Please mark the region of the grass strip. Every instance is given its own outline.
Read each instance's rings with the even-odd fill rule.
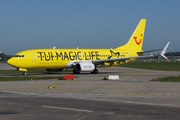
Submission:
[[[58,79],[62,78],[62,76],[50,77],[46,76],[42,77],[29,77],[31,76],[23,77],[16,77],[12,76],[14,77],[0,77],[0,81],[20,81],[33,80],[44,80],[55,79],[59,80]]]
[[[17,70],[0,70],[0,74],[16,74],[23,73]],[[51,73],[43,69],[30,69],[29,68],[28,73]],[[72,70],[64,70],[62,71],[58,71],[61,72],[72,72]],[[59,73],[57,72],[51,72],[54,73]]]
[[[160,78],[152,79],[152,81],[161,82],[180,82],[180,76],[176,77],[174,76],[170,76],[168,77],[164,77]]]
[[[120,66],[123,67],[133,68],[146,69],[155,70],[170,71],[180,71],[180,62],[169,62],[171,63],[165,62],[159,62],[161,63],[155,62],[141,62],[137,61],[139,62],[133,62],[128,64],[124,64]]]

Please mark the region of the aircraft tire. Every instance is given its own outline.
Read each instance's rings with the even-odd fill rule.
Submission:
[[[90,73],[94,74],[98,74],[98,69],[94,69],[95,70]]]
[[[73,72],[73,74],[79,74],[81,72],[79,72],[74,69]]]
[[[23,75],[26,76],[27,74],[27,72],[24,72]]]

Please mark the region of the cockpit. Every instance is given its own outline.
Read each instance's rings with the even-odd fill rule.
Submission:
[[[16,55],[13,57],[23,58],[25,56],[23,55]]]

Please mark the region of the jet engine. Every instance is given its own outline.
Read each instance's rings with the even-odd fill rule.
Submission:
[[[85,62],[80,62],[76,64],[74,70],[77,72],[90,72],[94,71],[95,67],[95,65],[90,61],[83,61]]]

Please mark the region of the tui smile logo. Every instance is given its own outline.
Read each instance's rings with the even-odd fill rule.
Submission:
[[[141,44],[142,40],[142,36],[143,36],[141,33],[141,38],[139,42],[138,43],[137,38],[138,37],[134,36],[134,39],[137,45]]]

